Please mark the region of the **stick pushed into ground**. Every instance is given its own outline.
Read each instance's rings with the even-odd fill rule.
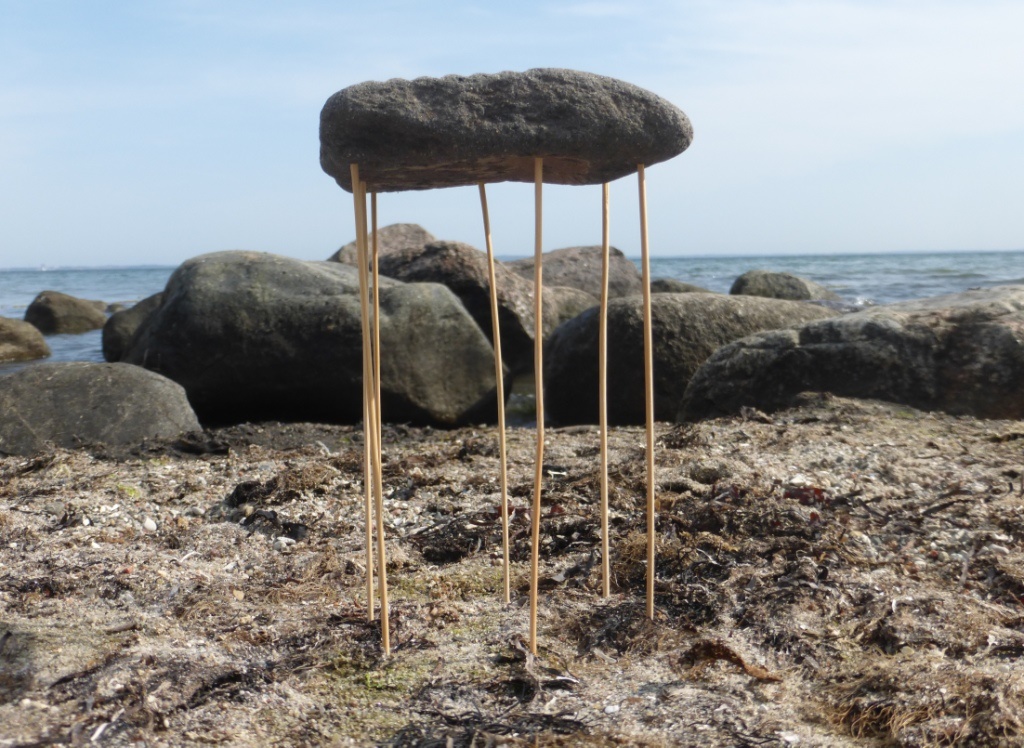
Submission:
[[[653,338],[648,238],[645,169],[643,164],[638,164],[638,178],[640,213],[642,279],[643,287],[644,365],[645,389],[647,499],[646,503],[647,525],[647,568],[646,591],[646,613],[648,618],[653,620],[654,611],[655,563],[656,559],[655,508],[654,420]]]
[[[543,291],[542,214],[543,160],[535,157],[534,164],[535,188],[535,253],[534,286],[535,337],[534,358],[536,413],[536,458],[534,495],[531,516],[532,524],[529,645],[532,653],[537,655],[537,629],[541,496],[543,478],[544,432],[543,367],[543,312],[542,295]]]
[[[602,189],[602,284],[600,303],[599,330],[599,406],[601,479],[600,488],[602,579],[602,596],[606,598],[610,596],[609,522],[608,448],[607,397],[607,326],[609,282],[610,236],[610,185],[604,182]]]
[[[500,471],[500,488],[501,492],[500,507],[502,530],[503,564],[503,599],[505,603],[510,603],[510,563],[508,495],[504,382],[495,267],[493,248],[485,184],[480,182],[479,188],[483,218],[488,266],[492,323],[492,335],[495,360],[495,373],[497,401]]]

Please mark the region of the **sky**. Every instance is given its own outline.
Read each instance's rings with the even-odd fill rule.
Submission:
[[[302,259],[323,259],[355,237],[352,201],[319,167],[318,112],[332,92],[363,81],[562,66],[617,77],[650,90],[684,109],[694,125],[695,140],[683,155],[646,169],[651,254],[657,257],[1024,249],[1024,43],[1024,4],[1017,0],[642,0],[578,2],[343,2],[244,0],[0,0],[0,267],[174,264],[206,252],[233,249],[268,251]],[[438,237],[484,246],[477,190],[458,188],[379,196],[380,223],[417,222]],[[544,246],[552,248],[601,242],[600,186],[564,187],[544,187]],[[533,252],[533,193],[530,184],[500,184],[487,188],[496,254],[519,257]],[[640,244],[636,179],[627,176],[611,185],[612,244],[636,257]]]

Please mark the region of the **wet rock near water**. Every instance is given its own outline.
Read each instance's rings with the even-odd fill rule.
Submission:
[[[107,362],[116,362],[120,361],[134,334],[154,310],[158,308],[163,298],[163,293],[156,293],[142,300],[130,307],[114,313],[105,323],[102,330],[102,350],[104,358]]]
[[[581,246],[558,249],[543,253],[543,281],[544,285],[572,287],[584,291],[596,299],[600,299],[602,287],[602,248],[598,246]],[[611,246],[609,254],[609,298],[617,298],[642,293],[642,278],[637,266],[618,249]],[[533,256],[507,262],[509,268],[532,282],[535,276],[535,262]]]
[[[0,317],[0,362],[9,362],[24,361],[45,358],[51,355],[51,351],[42,334],[37,327],[25,321],[8,318]]]
[[[654,380],[655,412],[658,419],[674,418],[689,378],[718,347],[759,330],[780,328],[830,316],[832,312],[812,305],[780,300],[710,294],[690,293],[682,294],[658,294],[652,297],[652,321],[654,345]],[[598,332],[599,310],[594,308],[556,329],[545,350],[545,403],[549,417],[556,423],[596,423],[598,419]],[[643,321],[642,298],[633,296],[611,302],[608,312],[608,359],[608,415],[612,424],[637,424],[645,421],[643,361]]]
[[[408,283],[442,283],[456,295],[488,340],[492,340],[491,294],[486,253],[461,242],[440,241],[394,251],[380,258],[379,270],[383,275]],[[533,287],[503,264],[496,261],[495,272],[503,363],[513,371],[530,369],[533,359],[534,321]]]
[[[712,293],[709,289],[672,278],[656,278],[651,281],[651,293]]]
[[[693,376],[677,415],[683,421],[737,412],[744,406],[767,410],[783,407],[799,392],[810,390],[852,397],[876,398],[921,408],[992,418],[1024,418],[1024,315],[1024,286],[1005,286],[870,308],[853,314],[810,323],[789,330],[760,333],[731,343],[715,353]]]
[[[380,192],[510,181],[534,182],[534,157],[544,157],[544,181],[565,184],[601,184],[635,172],[638,164],[655,164],[680,154],[692,142],[692,126],[681,110],[653,93],[619,80],[577,71],[551,68],[516,72],[360,83],[341,90],[327,100],[320,117],[320,165],[344,189],[352,191],[350,165],[360,165],[360,177],[372,189]]]
[[[38,328],[44,335],[57,334],[77,334],[102,328],[107,320],[105,312],[107,306],[104,302],[81,299],[58,291],[46,290],[37,295],[26,310],[24,320]]]
[[[356,422],[362,419],[362,344],[357,271],[354,267],[335,262],[303,262],[276,255],[248,252],[220,252],[191,259],[178,268],[167,283],[164,300],[135,335],[122,360],[163,373],[184,387],[201,420],[221,423],[275,419],[290,421]],[[485,418],[496,408],[492,347],[457,298],[446,287],[431,283],[405,283],[385,278],[380,281],[383,417],[388,420],[449,425]]]
[[[751,270],[738,277],[731,286],[729,293],[733,295],[744,295],[793,300],[818,300],[841,301],[841,297],[834,292],[816,283],[788,273],[762,270]]]
[[[51,446],[74,448],[86,443],[137,444],[147,439],[177,437],[200,428],[183,388],[168,379],[138,367],[122,364],[96,364],[81,362],[39,364],[0,378],[0,453],[27,455]]]

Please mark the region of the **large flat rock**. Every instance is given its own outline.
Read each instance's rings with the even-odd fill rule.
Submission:
[[[669,102],[640,87],[612,78],[566,69],[535,69],[527,71],[362,83],[343,89],[329,98],[320,115],[321,166],[345,190],[352,191],[350,165],[356,163],[370,191],[385,192],[477,184],[483,182],[534,181],[534,157],[544,158],[544,182],[563,184],[601,184],[635,172],[638,164],[651,165],[674,157],[687,148],[692,140],[692,126],[684,113]]]

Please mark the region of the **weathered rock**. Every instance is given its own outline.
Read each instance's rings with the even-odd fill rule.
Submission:
[[[438,282],[448,287],[460,300],[486,337],[492,342],[492,330],[489,277],[486,253],[464,243],[441,241],[392,253],[380,259],[380,274],[408,283]],[[534,320],[533,286],[508,269],[503,263],[495,262],[495,271],[503,363],[514,372],[530,368],[533,360]]]
[[[132,338],[136,331],[147,318],[161,304],[163,293],[158,293],[145,298],[129,308],[114,313],[104,324],[102,332],[102,350],[105,361],[114,362],[120,361]]]
[[[417,224],[400,223],[379,228],[378,251],[380,257],[397,252],[420,249],[427,244],[437,240],[434,236]],[[344,245],[327,260],[355,265],[357,256],[356,241]],[[371,248],[373,235],[371,231],[370,236]]]
[[[827,392],[841,396],[880,399],[924,409],[995,418],[1024,418],[1024,286],[1006,286],[877,307],[804,325],[796,329],[757,334],[737,341],[717,351],[692,378],[678,413],[680,419],[691,420],[738,411],[743,405],[769,411],[786,405],[801,391]]]
[[[163,302],[135,335],[123,360],[156,370],[183,384],[198,415],[205,421],[232,422],[274,419],[286,421],[355,422],[362,419],[362,348],[357,270],[352,266],[329,262],[304,262],[269,254],[249,252],[222,252],[193,258],[179,267],[168,281]],[[496,406],[492,347],[457,298],[446,288],[436,284],[405,284],[381,278],[381,370],[384,419],[446,425],[487,417]]]
[[[599,299],[585,292],[575,288],[560,286],[543,286],[543,332],[545,340],[549,339],[557,327],[600,303]]]
[[[543,257],[543,281],[545,285],[572,287],[583,291],[600,300],[602,277],[602,249],[599,245],[564,248],[545,253]],[[643,293],[641,275],[635,264],[616,248],[612,247],[609,254],[609,298],[615,298]],[[510,268],[532,282],[534,275],[535,262],[533,256],[506,263]]]
[[[0,453],[24,455],[39,451],[48,443],[71,449],[85,443],[101,443],[117,445],[134,444],[149,438],[171,438],[201,428],[182,388],[163,376],[126,364],[100,364],[81,362],[37,364],[0,379]]]
[[[676,279],[668,278],[656,278],[651,281],[651,293],[712,293],[710,290],[696,285],[687,283]]]
[[[655,410],[658,420],[673,420],[689,378],[718,347],[756,331],[779,328],[829,316],[829,311],[812,305],[788,301],[712,294],[685,293],[652,295],[652,320],[654,347]],[[552,420],[559,423],[595,423],[598,417],[598,308],[593,308],[555,330],[545,352],[545,404]],[[637,424],[645,421],[643,364],[642,299],[634,296],[616,300],[609,304],[608,331],[608,413],[611,424]]]
[[[534,157],[543,157],[545,182],[568,184],[600,184],[635,172],[638,164],[655,164],[683,152],[692,140],[692,126],[681,110],[650,92],[619,80],[573,70],[535,69],[527,71],[362,83],[341,90],[328,99],[320,116],[321,166],[344,189],[352,191],[350,164],[360,165],[360,179],[379,192],[509,181],[534,182]]]
[[[793,300],[823,300],[840,301],[842,297],[821,285],[788,273],[759,270],[751,270],[738,277],[734,282],[729,293],[733,295],[744,295]]]
[[[56,291],[48,290],[40,293],[27,308],[24,319],[36,327],[44,334],[76,334],[102,328],[107,319],[104,311],[106,304],[100,301],[85,300]]]
[[[48,357],[51,353],[50,349],[38,328],[27,322],[10,318],[0,317],[0,362],[24,361]]]

